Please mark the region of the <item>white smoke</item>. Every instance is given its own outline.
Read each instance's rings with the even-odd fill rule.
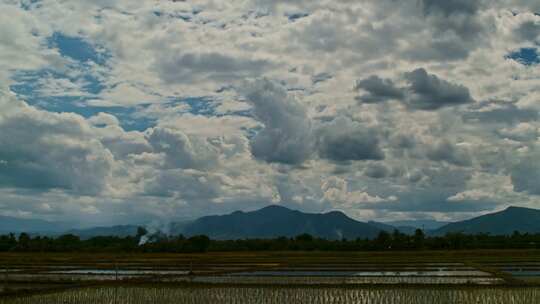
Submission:
[[[343,239],[343,234],[341,230],[338,229],[334,232],[336,232],[336,236],[337,235],[339,240]]]
[[[138,245],[139,246],[145,245],[146,243],[151,242],[157,240],[161,236],[167,236],[171,235],[171,223],[169,222],[160,221],[156,220],[146,225],[145,228],[147,232],[145,235],[141,236]]]
[[[138,246],[140,246],[145,245],[148,241],[149,240],[148,233],[145,235],[141,236],[139,241]]]

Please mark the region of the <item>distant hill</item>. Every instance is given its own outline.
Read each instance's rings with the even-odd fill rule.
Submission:
[[[435,230],[439,228],[448,224],[450,223],[448,222],[444,222],[432,220],[400,220],[402,221],[397,221],[385,222],[383,223],[396,227],[411,227],[416,229]]]
[[[523,233],[540,233],[540,210],[520,207],[510,207],[502,211],[458,222],[446,224],[434,221],[414,221],[378,222],[371,221],[367,223],[354,220],[342,213],[337,211],[322,214],[308,213],[293,210],[280,206],[272,205],[256,211],[248,212],[237,211],[227,215],[202,217],[194,221],[183,221],[168,224],[166,230],[169,235],[181,235],[190,236],[204,234],[214,239],[272,238],[283,236],[292,237],[305,233],[328,239],[339,239],[374,238],[382,231],[392,232],[396,229],[405,234],[413,234],[417,228],[424,228],[427,235],[443,235],[450,232],[458,232],[469,234],[488,233],[494,235],[509,235],[516,231]],[[95,227],[84,229],[72,229],[68,223],[52,222],[36,219],[23,219],[11,217],[0,216],[0,234],[27,232],[31,234],[49,235],[53,236],[67,233],[76,235],[83,239],[99,236],[114,236],[123,237],[136,235],[138,225],[120,225],[108,227]]]
[[[132,225],[117,225],[119,226],[103,227],[95,227],[84,229],[73,229],[64,233],[71,234],[79,236],[82,239],[88,239],[97,236],[115,236],[120,237],[135,236],[137,233],[138,226]]]
[[[272,205],[253,212],[245,212],[237,211],[227,215],[202,217],[184,226],[182,233],[188,236],[202,234],[207,235],[214,239],[272,238],[282,236],[291,237],[306,233],[319,237],[331,239],[375,238],[381,230],[366,223],[357,221],[348,217],[342,212],[335,211],[323,214],[314,214],[291,210],[284,207]]]
[[[402,233],[410,235],[414,234],[417,228],[409,226],[397,226],[391,225],[387,223],[373,221],[369,221],[368,224],[386,232],[393,233],[395,229]]]
[[[67,223],[52,222],[36,219],[24,219],[4,216],[0,216],[0,234],[15,233],[20,233],[25,232],[35,234],[37,233],[42,234],[55,234],[70,228]]]
[[[443,235],[450,232],[461,232],[466,234],[489,233],[493,235],[509,235],[516,231],[523,233],[540,233],[540,210],[520,207],[510,207],[502,211],[486,215],[459,222],[451,223],[433,231],[433,234],[438,235]]]

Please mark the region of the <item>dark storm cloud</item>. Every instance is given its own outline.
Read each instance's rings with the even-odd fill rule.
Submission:
[[[338,117],[333,121],[323,126],[319,131],[318,146],[319,154],[322,158],[326,158],[337,162],[346,161],[371,160],[383,160],[385,156],[380,146],[379,139],[375,130],[364,127],[360,124],[344,117]]]
[[[421,68],[405,74],[405,77],[410,85],[408,89],[410,94],[407,101],[409,107],[417,109],[428,110],[436,110],[443,107],[459,105],[474,102],[474,100],[471,96],[468,88],[464,86],[446,81],[433,74],[428,74],[426,70]]]
[[[369,77],[358,82],[355,87],[357,90],[361,89],[367,92],[367,93],[356,98],[363,103],[376,103],[388,100],[395,99],[401,99],[404,97],[404,93],[402,89],[398,88],[391,79],[384,79],[379,77],[375,75]]]

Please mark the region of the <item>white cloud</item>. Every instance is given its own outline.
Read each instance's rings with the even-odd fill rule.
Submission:
[[[353,209],[356,207],[360,207],[371,204],[394,202],[398,201],[397,196],[381,197],[377,195],[372,195],[364,191],[349,191],[347,181],[338,177],[333,176],[325,180],[322,185],[321,188],[324,193],[323,199],[328,202],[333,206],[340,207],[347,207]]]
[[[461,192],[454,195],[448,198],[447,200],[451,202],[473,201],[489,200],[497,197],[491,193],[488,193],[481,190],[466,190],[468,191]]]
[[[59,2],[49,0],[31,3],[24,10],[17,0],[0,4],[0,84],[5,93],[23,72],[53,71],[36,80],[34,93],[44,98],[23,103],[4,94],[0,103],[0,186],[22,192],[9,195],[10,200],[30,202],[27,209],[2,202],[3,209],[21,210],[22,214],[84,214],[102,220],[148,214],[163,217],[177,212],[199,214],[278,202],[314,211],[324,210],[330,204],[344,205],[350,214],[378,217],[430,212],[442,218],[459,218],[517,198],[530,206],[539,200],[533,180],[535,174],[540,69],[506,58],[510,52],[535,45],[538,1],[334,1],[149,1],[142,3],[124,0]],[[82,64],[62,55],[48,40],[55,33],[81,38],[107,56],[105,64]],[[151,121],[146,131],[127,131],[122,127],[128,119]],[[476,202],[492,192],[494,204],[445,204],[439,202],[459,200]],[[86,119],[69,112],[75,109],[81,113],[105,112]],[[505,189],[498,192],[479,181],[478,176]],[[98,80],[101,90],[88,90],[92,81],[86,75]],[[40,199],[30,192],[37,186],[47,193]],[[209,106],[203,114],[196,114],[197,105]],[[373,80],[355,88],[357,79]],[[87,203],[76,196],[91,195]],[[63,98],[76,97],[81,100],[64,102]],[[358,97],[359,87],[368,95]]]
[[[91,126],[80,116],[73,114],[57,114],[38,110],[27,105],[4,92],[0,92],[0,106],[3,110],[0,114],[0,146],[0,158],[5,161],[4,169],[0,173],[1,184],[25,188],[62,188],[83,193],[99,193],[104,189],[110,177],[114,159],[112,155],[93,134]]]

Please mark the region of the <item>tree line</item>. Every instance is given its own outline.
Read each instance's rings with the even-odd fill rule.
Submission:
[[[470,235],[459,233],[450,233],[443,236],[426,236],[423,231],[419,229],[412,235],[404,234],[396,230],[392,233],[382,231],[375,239],[331,240],[314,237],[308,234],[304,234],[293,237],[281,237],[269,239],[213,240],[204,235],[188,237],[182,235],[170,236],[159,234],[149,235],[144,228],[139,228],[136,236],[125,237],[107,236],[98,236],[83,240],[73,234],[68,234],[56,237],[38,236],[32,236],[26,233],[22,233],[17,236],[13,234],[0,236],[0,252],[138,252],[181,252],[185,253],[202,252],[250,251],[378,251],[419,250],[451,250],[474,249],[540,249],[540,234],[522,234],[518,232],[508,236],[500,236],[485,234]],[[142,245],[141,241],[143,237],[149,240]]]

